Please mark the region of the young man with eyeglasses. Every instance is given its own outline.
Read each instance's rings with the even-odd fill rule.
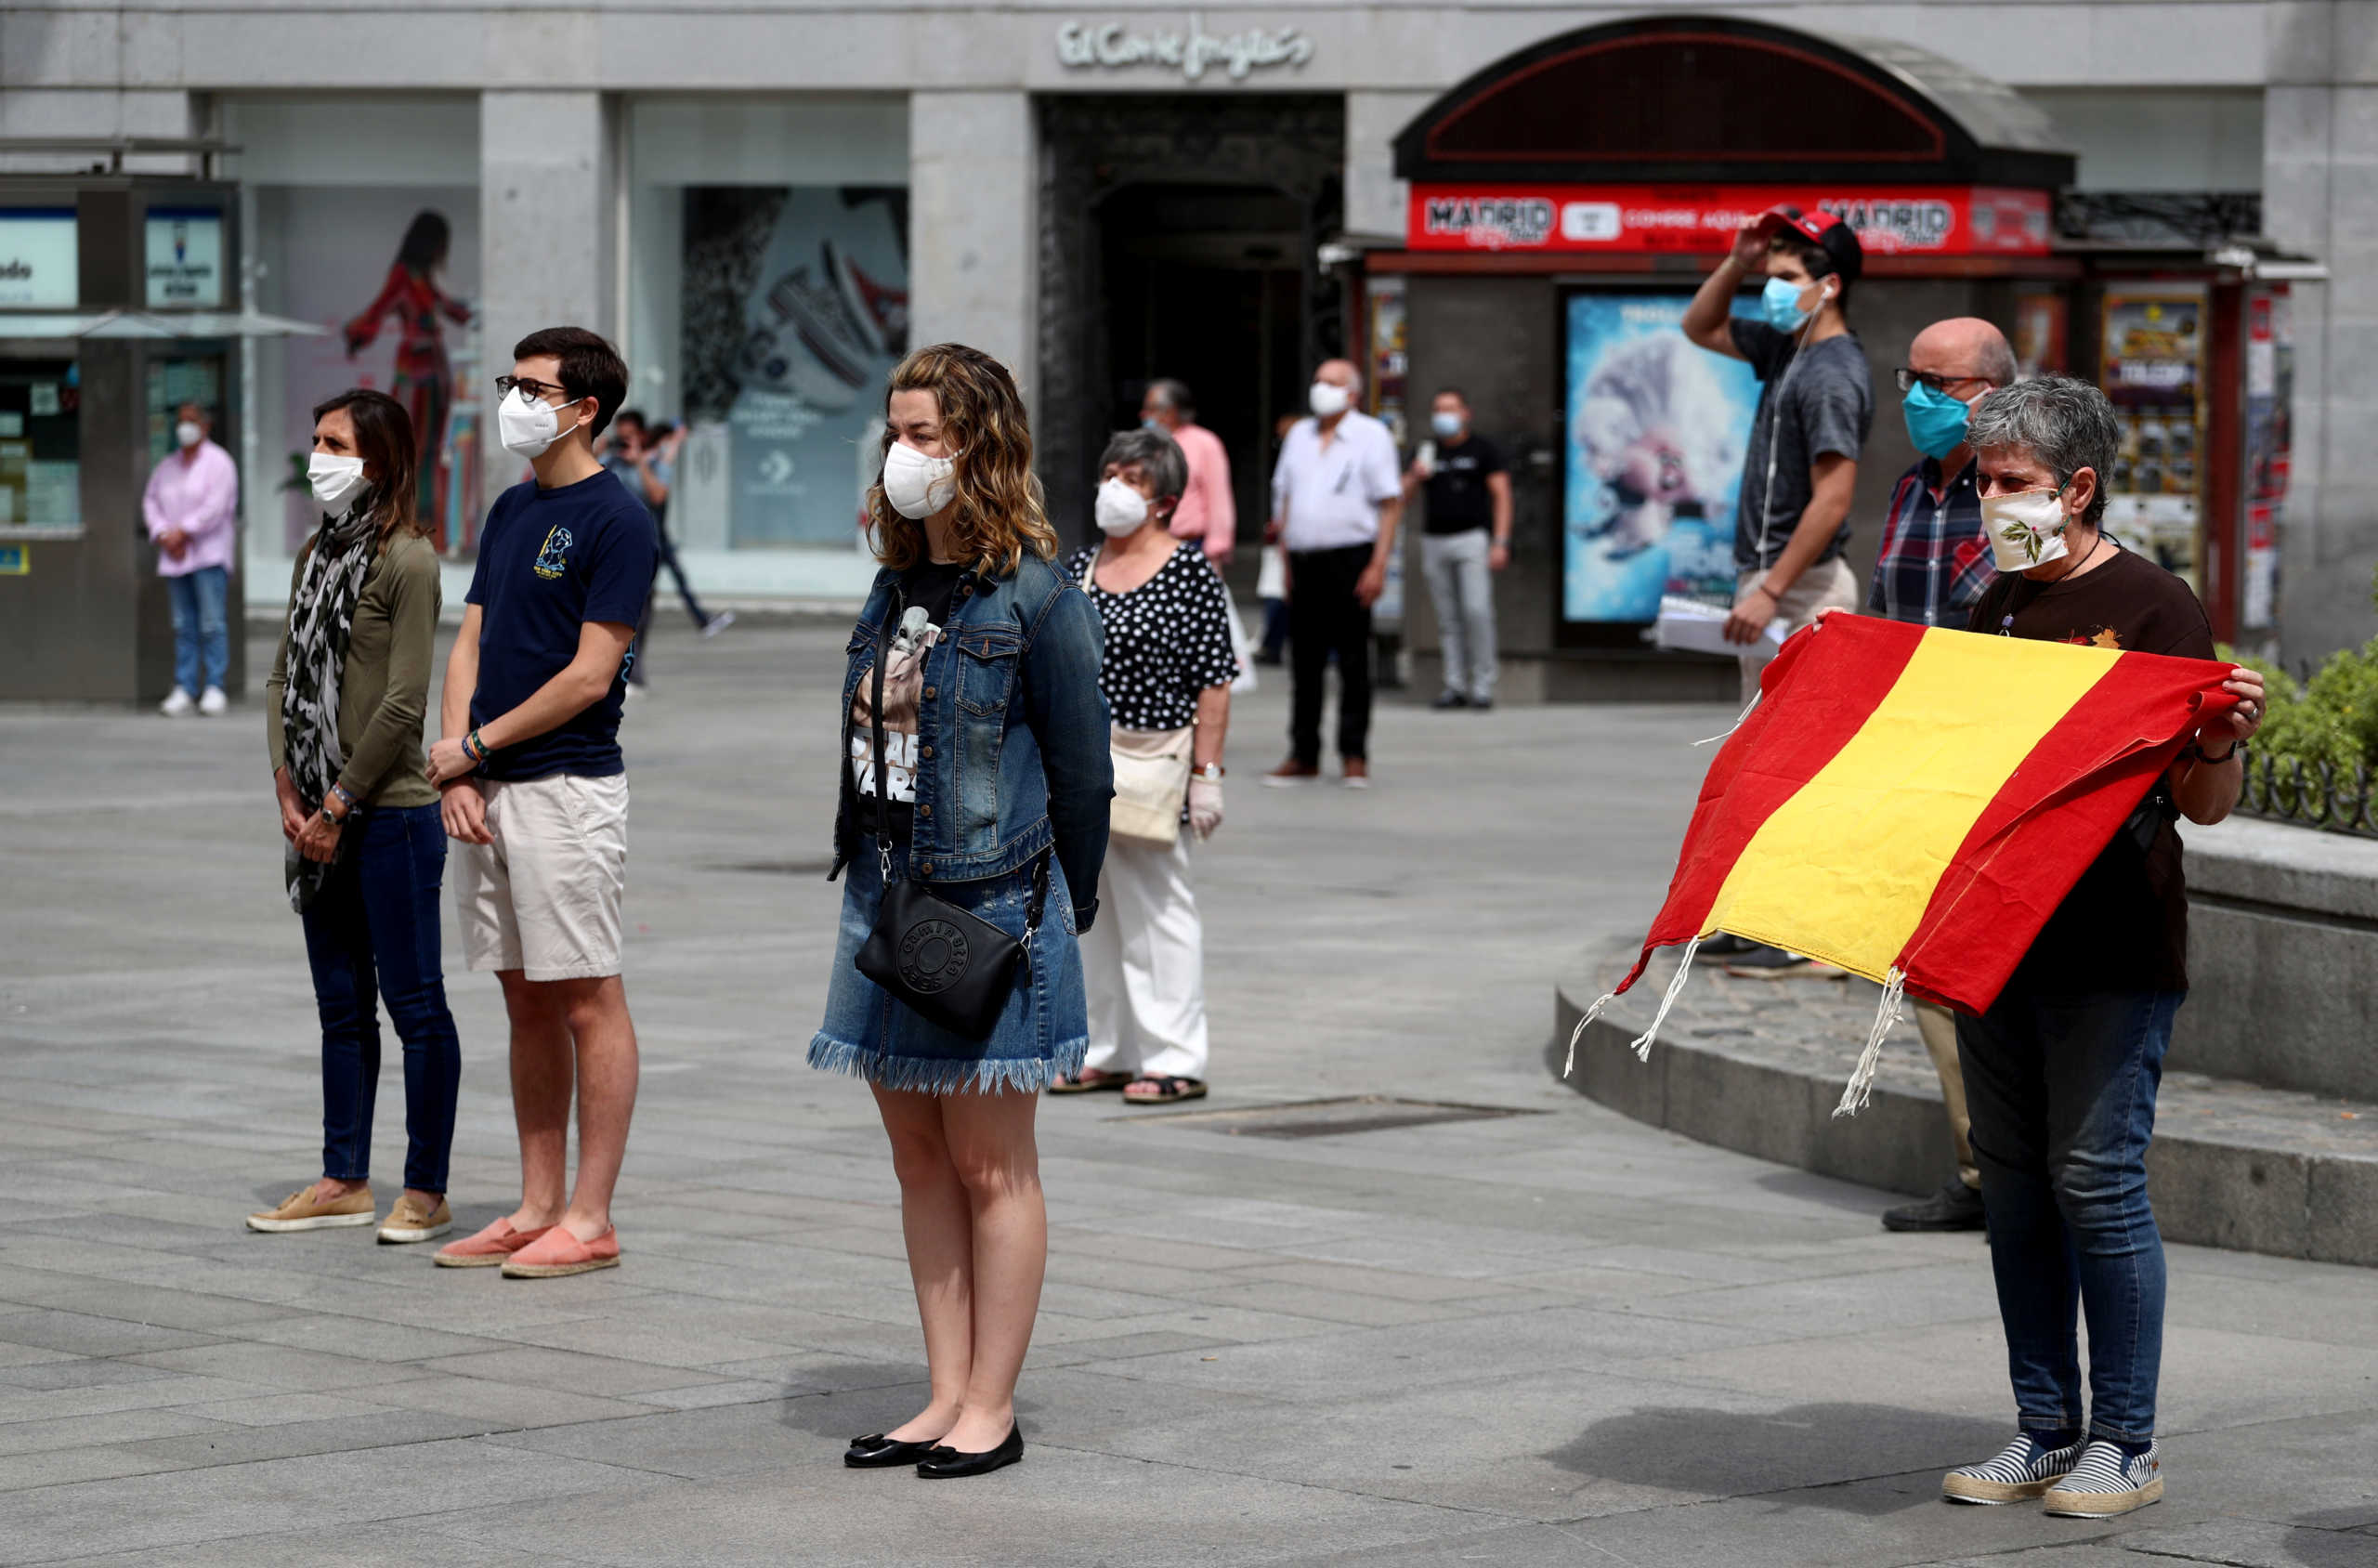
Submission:
[[[1884,523],[1878,558],[1867,596],[1867,613],[1917,625],[1964,627],[1971,607],[1997,577],[1991,547],[1983,533],[1977,464],[1966,433],[1971,406],[1989,393],[2015,381],[2017,359],[2001,331],[1979,318],[1954,318],[1933,323],[1915,335],[1907,364],[1896,372],[1906,428],[1920,459],[1894,485]],[[1953,1013],[1920,1000],[1912,1004],[1941,1088],[1957,1170],[1931,1198],[1890,1209],[1881,1218],[1885,1228],[1899,1232],[1978,1231],[1984,1223],[1979,1174],[1969,1143],[1969,1121]]]
[[[462,627],[449,660],[442,699],[442,738],[431,750],[426,773],[442,790],[446,830],[464,845],[455,882],[470,969],[496,971],[509,1013],[511,1074],[524,1171],[518,1209],[436,1255],[441,1267],[500,1266],[508,1277],[547,1277],[616,1266],[621,1249],[609,1211],[638,1085],[637,1046],[621,976],[628,792],[618,734],[636,624],[657,570],[657,529],[645,506],[596,459],[592,445],[624,399],[628,373],[614,347],[591,331],[562,326],[534,333],[516,346],[514,372],[497,380],[499,429],[504,448],[530,463],[534,477],[505,491],[489,510]],[[575,1192],[568,1184],[568,1130],[575,1085],[581,1153]]]

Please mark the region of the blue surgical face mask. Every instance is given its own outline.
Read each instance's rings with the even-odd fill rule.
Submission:
[[[1906,393],[1903,401],[1903,417],[1913,445],[1923,454],[1937,460],[1944,457],[1965,440],[1970,412],[1968,405],[1919,381]]]
[[[1816,312],[1799,308],[1798,301],[1804,286],[1778,277],[1770,277],[1766,283],[1761,297],[1761,310],[1766,322],[1779,333],[1797,333]]]
[[[1431,414],[1431,426],[1437,438],[1450,440],[1458,436],[1462,428],[1462,418],[1457,412],[1435,412]]]
[[[1160,420],[1152,415],[1142,417],[1141,424],[1143,429],[1150,432],[1166,434],[1169,433]]]

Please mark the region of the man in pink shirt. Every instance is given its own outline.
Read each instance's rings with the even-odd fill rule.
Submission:
[[[158,570],[169,585],[176,634],[176,686],[160,711],[176,718],[196,711],[207,716],[220,715],[228,705],[223,686],[228,663],[227,596],[229,569],[234,548],[239,477],[231,456],[209,438],[211,421],[203,406],[186,402],[177,412],[176,450],[155,467],[146,489],[143,508],[148,534],[159,549]]]
[[[1235,543],[1235,516],[1226,450],[1219,438],[1195,422],[1196,406],[1188,386],[1175,379],[1157,379],[1148,384],[1141,412],[1143,425],[1169,434],[1183,452],[1188,470],[1188,484],[1170,519],[1169,530],[1176,539],[1200,541],[1203,552],[1218,570],[1230,562]]]

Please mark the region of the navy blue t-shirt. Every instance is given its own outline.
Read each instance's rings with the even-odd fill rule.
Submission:
[[[656,527],[643,504],[608,470],[570,485],[545,490],[530,480],[508,489],[490,508],[466,602],[482,609],[477,681],[470,707],[471,724],[477,727],[517,707],[573,661],[585,621],[636,625],[657,569]],[[606,696],[550,732],[494,751],[483,773],[494,780],[516,781],[553,776],[611,777],[625,772],[617,738],[628,671],[637,654],[633,643]]]

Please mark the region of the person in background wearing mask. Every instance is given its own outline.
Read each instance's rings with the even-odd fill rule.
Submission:
[[[229,453],[211,440],[211,418],[202,404],[181,404],[175,432],[176,450],[157,464],[147,484],[143,504],[147,532],[159,550],[158,569],[169,587],[176,638],[176,686],[160,709],[165,716],[221,715],[228,705],[223,686],[228,667],[227,580],[234,550],[239,482],[236,466]]]
[[[646,507],[597,462],[591,444],[623,399],[628,375],[614,347],[591,331],[566,327],[540,330],[516,345],[514,372],[496,380],[498,428],[504,448],[532,464],[533,479],[510,488],[490,507],[462,625],[446,666],[439,739],[430,750],[426,776],[444,791],[443,825],[464,846],[456,899],[471,969],[496,971],[511,1024],[511,1073],[524,1176],[519,1207],[436,1256],[442,1267],[501,1265],[507,1277],[547,1277],[616,1266],[621,1254],[609,1203],[622,1160],[638,1080],[637,1046],[621,976],[628,787],[618,736],[636,621],[656,575],[656,530]],[[579,1108],[580,1164],[574,1193],[568,1186],[567,1152],[573,1082]]]
[[[1334,651],[1340,679],[1339,746],[1347,788],[1368,787],[1367,738],[1372,696],[1371,609],[1384,589],[1401,508],[1400,462],[1392,436],[1382,423],[1354,407],[1363,385],[1354,365],[1341,359],[1323,362],[1308,393],[1312,417],[1296,423],[1284,443],[1272,483],[1274,509],[1264,538],[1285,544],[1288,559],[1289,636],[1292,647],[1292,754],[1263,778],[1268,787],[1296,786],[1319,779],[1326,672]]]
[[[1117,432],[1104,451],[1094,514],[1105,542],[1075,553],[1065,568],[1098,609],[1104,631],[1100,684],[1112,717],[1117,756],[1177,755],[1187,740],[1192,766],[1182,814],[1187,829],[1169,844],[1111,837],[1099,889],[1104,920],[1082,939],[1091,1044],[1081,1070],[1051,1083],[1052,1094],[1119,1089],[1129,1104],[1154,1104],[1204,1097],[1209,1042],[1202,970],[1202,926],[1190,877],[1190,837],[1208,840],[1222,821],[1222,756],[1236,664],[1228,593],[1211,565],[1161,526],[1190,481],[1181,450],[1158,431]]]
[[[599,450],[599,461],[643,503],[653,519],[660,566],[671,574],[686,612],[705,638],[715,636],[735,622],[732,610],[711,615],[700,604],[675,553],[667,522],[677,452],[683,435],[666,428],[655,431],[640,410],[625,409],[617,413],[608,438]],[[657,575],[634,630],[639,655],[631,673],[632,689],[647,686],[649,676],[649,633],[658,590]]]
[[[1894,486],[1867,598],[1867,613],[1917,625],[1963,626],[1968,609],[1995,578],[1991,547],[1983,534],[1977,467],[1966,436],[1971,405],[1989,392],[2014,382],[2015,354],[1999,329],[1982,319],[1954,318],[1931,324],[1914,338],[1907,365],[1897,372],[1907,431],[1921,458]],[[1956,1172],[1932,1198],[1888,1209],[1881,1222],[1892,1231],[1958,1231],[1979,1229],[1984,1224],[1979,1176],[1968,1143],[1968,1121],[1953,1013],[1935,1003],[1913,1001],[1922,1037],[1938,1075],[1955,1152]]]
[[[1780,645],[1770,626],[1788,635],[1830,608],[1852,608],[1860,602],[1854,575],[1844,557],[1858,462],[1873,419],[1871,376],[1863,349],[1846,321],[1847,294],[1862,268],[1862,250],[1851,229],[1830,214],[1780,207],[1740,228],[1731,250],[1697,291],[1680,323],[1687,338],[1704,349],[1750,362],[1762,385],[1739,489],[1734,554],[1738,573],[1734,608],[1724,627],[1726,640],[1738,644],[1744,702],[1757,697],[1761,673]],[[1724,960],[1727,973],[1765,979],[1815,972],[1807,958],[1723,934],[1702,946]],[[1733,297],[1755,268],[1765,276],[1759,320],[1731,315]]]
[[[1227,451],[1218,437],[1196,422],[1196,406],[1189,387],[1181,381],[1166,378],[1150,382],[1143,396],[1141,412],[1142,426],[1171,437],[1187,465],[1187,483],[1167,525],[1172,538],[1197,541],[1218,571],[1231,562],[1235,543],[1236,517]]]
[[[2186,989],[2187,900],[2176,817],[2213,825],[2235,808],[2243,780],[2242,750],[2266,715],[2263,680],[2253,670],[2232,667],[2222,688],[2235,702],[2203,723],[2149,796],[2065,895],[1986,1014],[1956,1017],[1958,1043],[2019,1429],[1997,1457],[1947,1472],[1942,1488],[1950,1501],[2001,1503],[2042,1496],[2047,1513],[2096,1519],[2123,1514],[2163,1496],[2155,1426],[2165,1292],[2165,1257],[2147,1189],[2146,1164],[2163,1057]],[[1971,608],[1970,632],[2211,660],[2216,652],[2204,611],[2186,582],[2102,533],[2106,482],[2121,445],[2119,416],[2099,388],[2064,376],[2042,376],[1992,392],[1973,408],[1967,439],[1977,454],[1980,511],[2001,575]],[[2075,1301],[2088,1330],[2086,1426]]]
[[[294,568],[287,622],[267,686],[266,737],[289,856],[289,886],[302,921],[322,1033],[324,1154],[320,1180],[246,1222],[256,1232],[285,1233],[372,1223],[377,1214],[369,1181],[372,1122],[381,1055],[377,1007],[384,998],[403,1048],[408,1143],[403,1190],[378,1233],[382,1243],[424,1243],[451,1230],[446,1188],[461,1075],[460,1043],[444,988],[438,907],[448,851],[437,791],[425,778],[422,737],[441,599],[439,561],[418,509],[418,439],[404,407],[384,392],[356,389],[318,406],[308,483],[324,516]]]
[[[1421,556],[1440,631],[1444,686],[1431,706],[1436,709],[1492,709],[1497,667],[1493,578],[1509,565],[1513,497],[1509,472],[1499,449],[1471,429],[1471,412],[1464,392],[1447,387],[1432,399],[1431,437],[1405,473],[1402,489],[1405,500],[1425,484],[1428,502]]]

